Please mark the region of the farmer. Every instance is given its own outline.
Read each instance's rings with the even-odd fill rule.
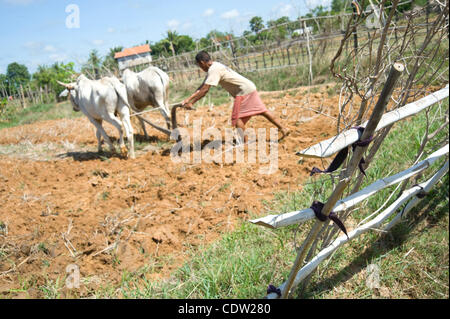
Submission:
[[[266,107],[260,98],[254,83],[221,63],[213,61],[208,53],[204,51],[200,51],[195,58],[197,64],[207,75],[202,85],[198,88],[196,92],[182,102],[183,106],[188,109],[192,109],[193,104],[205,96],[208,92],[211,86],[216,86],[219,84],[235,98],[232,114],[232,125],[237,128],[240,128],[244,133],[246,124],[252,116],[258,115],[262,115],[279,129],[282,134],[281,140],[289,134],[289,129],[283,128]],[[244,143],[248,143],[248,136],[244,135]]]

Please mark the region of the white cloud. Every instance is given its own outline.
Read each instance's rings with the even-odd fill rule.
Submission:
[[[288,4],[284,5],[283,5],[279,8],[279,12],[280,16],[288,16],[292,13],[293,9],[294,9],[292,5]]]
[[[239,16],[239,11],[235,9],[228,11],[222,14],[221,17],[224,19],[231,19],[235,18]]]
[[[44,47],[44,51],[47,52],[55,52],[56,50],[57,49],[53,46],[51,45],[47,45]]]
[[[113,27],[109,27],[107,30],[108,33],[114,33],[116,31]]]
[[[136,0],[128,0],[128,6],[134,9],[141,9],[143,5],[142,1]]]
[[[15,5],[21,5],[25,6],[30,4],[34,2],[36,0],[3,0],[3,2],[8,4]]]
[[[43,44],[42,42],[30,41],[28,42],[27,42],[23,45],[26,49],[33,50],[38,50],[42,49],[44,45]]]
[[[292,17],[296,13],[293,5],[284,3],[279,3],[279,4],[272,8],[272,14],[275,18],[279,18],[285,16]],[[312,1],[316,1],[318,0],[314,0]]]
[[[306,4],[308,8],[312,9],[317,7],[321,5],[324,7],[329,7],[331,4],[331,0],[306,0]]]
[[[96,39],[94,40],[91,41],[91,42],[93,45],[100,46],[104,44],[104,40]]]
[[[46,44],[45,42],[35,41],[30,41],[23,44],[23,47],[27,50],[29,58],[27,63],[31,65],[35,70],[38,65],[46,64],[50,61],[51,63],[56,62],[61,62],[68,59],[67,55],[64,51],[60,52],[56,47],[50,44]]]
[[[54,52],[57,50],[56,49],[53,45],[47,44],[43,43],[45,42],[34,41],[30,41],[23,44],[23,47],[27,49],[30,53],[34,55],[38,55],[42,53],[43,52]]]
[[[141,29],[140,27],[132,26],[127,26],[123,28],[118,31],[119,32],[127,34],[128,33],[134,33],[140,30]]]
[[[213,15],[215,11],[214,10],[214,9],[209,8],[205,10],[203,14],[204,17],[208,17]]]
[[[68,59],[68,58],[67,54],[61,53],[57,53],[49,55],[49,57],[52,61],[57,62],[61,62]]]
[[[186,30],[191,28],[192,27],[192,23],[188,21],[189,22],[186,22],[180,27],[184,30]]]
[[[34,56],[33,57],[42,55],[43,52],[50,52],[45,50],[45,48],[48,46],[44,43],[39,41],[29,41],[25,43],[24,42],[23,46],[27,51],[30,56]]]
[[[167,27],[168,25],[169,29],[173,30],[177,28],[180,24],[180,22],[178,20],[174,19],[167,21]]]

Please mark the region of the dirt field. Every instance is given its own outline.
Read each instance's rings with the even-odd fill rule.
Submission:
[[[273,112],[293,133],[278,146],[278,170],[270,175],[258,174],[259,164],[195,164],[173,163],[169,154],[173,144],[163,134],[149,128],[151,143],[139,143],[136,160],[128,160],[115,156],[97,155],[97,143],[93,127],[85,117],[72,120],[48,121],[0,130],[0,294],[19,297],[43,297],[40,290],[26,288],[42,286],[50,279],[64,281],[68,264],[79,265],[82,279],[81,296],[101,285],[118,284],[125,269],[131,272],[151,263],[150,279],[164,278],[184,262],[187,249],[216,240],[225,231],[231,231],[239,218],[247,219],[250,212],[261,216],[268,212],[262,200],[270,201],[276,192],[301,188],[301,183],[308,177],[310,167],[327,165],[319,160],[307,159],[300,165],[294,152],[336,134],[338,96],[328,97],[327,86],[321,86],[320,92],[307,94],[303,89],[262,94],[262,99]],[[231,102],[225,105],[210,107],[204,106],[195,111],[180,111],[178,117],[180,125],[192,130],[192,120],[203,118],[203,129],[212,126],[223,129],[230,126]],[[255,117],[246,126],[255,128],[271,126],[261,117]],[[163,123],[162,117],[155,112],[147,117]],[[107,133],[117,137],[117,132],[106,123]],[[327,115],[320,115],[303,107],[319,109]]]

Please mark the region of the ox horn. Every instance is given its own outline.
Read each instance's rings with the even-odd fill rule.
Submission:
[[[57,80],[57,83],[65,87],[69,90],[73,90],[74,88],[74,86],[69,84],[64,83]]]

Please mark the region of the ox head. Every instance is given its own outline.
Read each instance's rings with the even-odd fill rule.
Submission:
[[[64,86],[66,89],[60,93],[59,97],[66,97],[68,94],[73,108],[73,110],[77,112],[81,110],[80,109],[78,103],[78,87],[76,83],[71,83],[67,84],[59,81],[57,81],[60,85]]]

